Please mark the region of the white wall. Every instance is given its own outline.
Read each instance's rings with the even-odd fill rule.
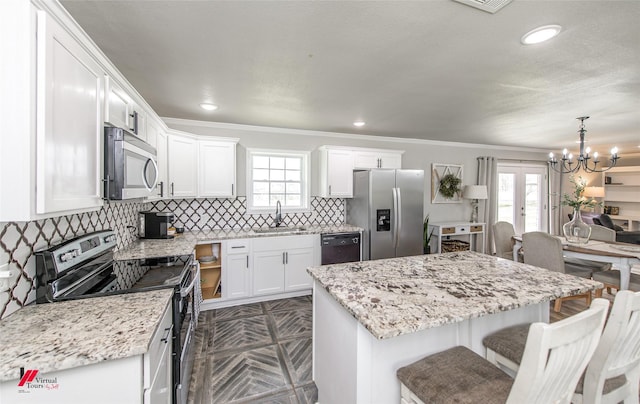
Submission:
[[[402,167],[409,169],[423,169],[425,173],[425,214],[430,214],[431,221],[467,220],[471,213],[470,204],[466,201],[460,204],[431,204],[431,163],[463,164],[463,185],[476,184],[477,166],[476,157],[481,156],[493,156],[499,159],[516,159],[546,161],[548,151],[519,148],[464,144],[449,142],[424,141],[396,138],[375,138],[371,136],[272,128],[254,127],[240,125],[218,124],[208,122],[180,120],[165,118],[165,122],[171,128],[200,135],[234,137],[239,138],[237,161],[237,183],[239,195],[245,195],[246,173],[246,148],[286,149],[311,151],[323,145],[351,146],[384,149],[404,150]]]

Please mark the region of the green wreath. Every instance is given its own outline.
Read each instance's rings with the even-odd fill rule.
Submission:
[[[439,191],[442,196],[447,199],[450,199],[460,192],[460,187],[461,179],[453,174],[445,174],[440,181],[439,187]]]

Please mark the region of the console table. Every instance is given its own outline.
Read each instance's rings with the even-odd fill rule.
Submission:
[[[448,240],[457,240],[464,241],[468,240],[470,250],[485,253],[484,237],[485,229],[485,223],[461,222],[436,222],[429,224],[428,231],[432,236],[430,243],[432,247],[432,252],[439,253],[443,252],[442,242]]]

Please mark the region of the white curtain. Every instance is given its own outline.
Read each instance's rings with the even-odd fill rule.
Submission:
[[[562,192],[563,178],[562,174],[558,173],[549,166],[548,172],[549,172],[549,217],[549,233],[552,234],[558,235],[562,234],[563,217],[562,219],[563,210],[561,203],[562,197],[561,199]]]
[[[478,165],[478,170],[477,185],[487,185],[488,200],[480,201],[479,210],[479,221],[485,223],[485,237],[484,244],[486,253],[493,254],[495,251],[493,243],[493,225],[496,221],[497,203],[497,159],[489,156],[477,157]]]

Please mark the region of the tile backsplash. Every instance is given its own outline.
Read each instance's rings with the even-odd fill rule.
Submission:
[[[151,202],[110,202],[98,211],[69,215],[34,221],[0,223],[0,265],[8,263],[9,269],[18,271],[18,277],[10,282],[10,291],[0,293],[0,318],[5,317],[29,303],[35,301],[35,261],[33,253],[72,238],[94,231],[112,228],[118,234],[117,249],[122,249],[136,240],[138,212],[144,210],[172,211],[176,216],[175,224],[190,230],[224,229],[254,227],[265,227],[273,225],[275,214],[252,215],[247,213],[245,196],[233,199],[198,199],[166,200]],[[327,199],[314,197],[311,201],[311,213],[283,214],[284,225],[332,225],[345,223],[345,199]]]
[[[234,199],[177,199],[152,202],[150,209],[154,211],[173,212],[175,216],[174,225],[183,227],[188,231],[202,230],[265,227],[273,225],[275,217],[275,212],[268,214],[247,214],[246,197],[238,197]],[[283,214],[283,225],[287,226],[308,225],[333,225],[345,223],[345,200],[313,197],[311,201],[311,212]]]
[[[35,261],[33,253],[72,238],[94,231],[112,228],[118,234],[117,249],[121,249],[134,241],[137,237],[137,225],[138,211],[149,209],[149,203],[133,202],[110,202],[97,211],[26,222],[16,222],[0,223],[0,264],[8,263],[11,270],[17,270],[19,274],[18,278],[11,281],[9,291],[0,293],[0,318],[7,316],[27,304],[35,300]]]

